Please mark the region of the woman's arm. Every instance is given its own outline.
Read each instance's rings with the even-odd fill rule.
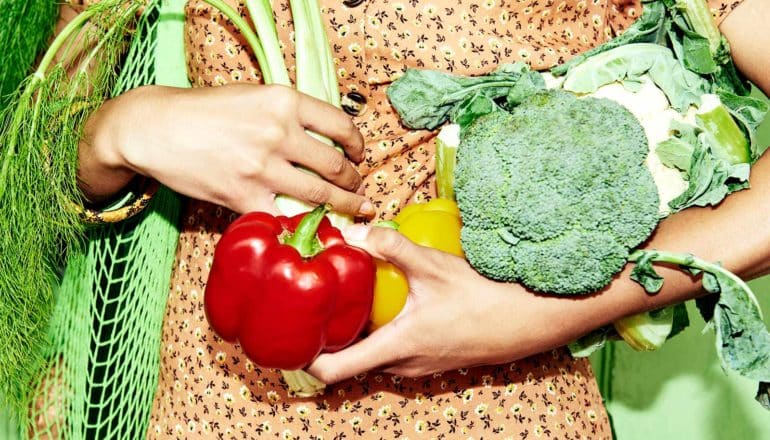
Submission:
[[[310,368],[311,373],[325,381],[334,382],[378,367],[397,374],[417,376],[454,368],[511,361],[564,345],[593,330],[627,316],[695,298],[703,294],[699,281],[681,271],[656,265],[656,269],[665,279],[664,288],[656,295],[649,295],[630,278],[631,266],[622,271],[609,286],[597,294],[576,298],[536,295],[515,284],[494,283],[479,276],[463,259],[415,245],[396,232],[379,228],[369,229],[355,226],[346,231],[346,238],[380,257],[396,263],[408,275],[411,291],[405,310],[391,323],[343,352],[321,355]],[[716,208],[690,208],[663,220],[644,248],[691,253],[707,261],[720,261],[730,270],[747,279],[770,272],[770,156],[765,155],[752,167],[751,188],[732,194]],[[770,58],[763,49],[770,46],[770,32],[759,32],[770,20],[770,5],[764,0],[746,0],[723,22],[722,29],[731,44],[738,67],[754,82],[770,93]]]

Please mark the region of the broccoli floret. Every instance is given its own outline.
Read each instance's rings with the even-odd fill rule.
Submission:
[[[483,275],[501,281],[518,281],[535,290],[559,294],[575,294],[592,292],[604,287],[626,262],[631,248],[636,247],[650,235],[658,221],[658,192],[653,179],[644,162],[649,150],[646,136],[637,119],[623,107],[609,100],[589,98],[580,99],[564,91],[543,91],[508,112],[501,110],[480,117],[463,129],[455,173],[455,190],[463,221],[462,244],[469,262]]]

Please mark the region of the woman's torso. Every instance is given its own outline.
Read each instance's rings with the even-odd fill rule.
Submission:
[[[218,340],[205,321],[202,298],[216,240],[235,215],[219,207],[192,200],[187,205],[164,325],[160,377],[148,437],[297,438],[341,438],[359,435],[369,438],[610,438],[608,420],[587,360],[573,360],[563,348],[511,364],[447,372],[427,378],[410,379],[374,372],[329,387],[326,395],[317,399],[291,399],[277,372],[258,369],[236,347]],[[524,61],[539,69],[548,68],[611,37],[616,26],[631,22],[641,9],[633,4],[620,13],[605,0],[574,0],[392,1],[380,0],[350,1],[322,1],[343,96],[355,92],[367,100],[364,111],[354,119],[366,140],[366,160],[360,165],[367,196],[374,201],[380,218],[391,218],[405,203],[425,201],[434,195],[433,133],[407,130],[400,125],[384,94],[387,85],[407,67],[438,69],[464,74],[484,73],[505,62]],[[190,80],[199,87],[259,81],[258,69],[246,48],[221,16],[199,0],[189,1],[186,37]],[[287,54],[287,64],[293,67],[290,14],[285,4],[275,2],[278,30]]]

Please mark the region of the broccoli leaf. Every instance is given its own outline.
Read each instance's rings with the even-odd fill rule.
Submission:
[[[663,277],[659,275],[651,264],[656,255],[653,253],[646,253],[637,261],[635,266],[632,271],[630,278],[641,285],[648,294],[655,294],[659,292],[663,285]]]
[[[745,164],[731,165],[723,160],[716,158],[704,144],[705,140],[699,137],[699,141],[694,147],[689,169],[686,172],[689,184],[687,189],[680,195],[671,201],[669,205],[674,212],[693,206],[704,206],[715,205],[721,202],[727,194],[748,187],[749,165]]]
[[[614,48],[594,56],[571,68],[566,75],[563,88],[576,93],[590,93],[605,85],[620,81],[637,79],[646,73],[666,95],[672,108],[684,113],[692,105],[700,103],[700,97],[710,91],[710,84],[698,75],[684,68],[674,56],[672,51],[664,46],[648,43],[635,43]]]
[[[461,128],[467,126],[479,117],[487,114],[499,109],[496,103],[488,96],[481,92],[476,92],[475,94],[467,98],[456,106],[450,113],[449,119],[453,122],[460,125]]]
[[[573,67],[594,56],[612,49],[629,44],[636,43],[651,43],[664,44],[667,29],[670,25],[667,20],[666,9],[662,2],[653,2],[645,3],[643,10],[642,16],[631,25],[624,33],[601,45],[574,57],[567,62],[554,67],[551,71],[552,75],[559,76],[564,75]]]
[[[680,303],[673,306],[673,319],[672,328],[667,338],[670,339],[674,337],[686,329],[690,324],[689,318],[687,310],[685,303]]]
[[[756,399],[765,406],[768,402],[768,382],[770,382],[770,335],[763,321],[757,300],[748,285],[738,277],[718,264],[705,262],[691,255],[657,251],[637,250],[629,257],[629,261],[659,262],[674,264],[703,272],[704,288],[714,294],[709,297],[700,298],[696,302],[706,323],[716,332],[716,349],[723,368],[735,371],[745,377],[761,382]]]
[[[532,89],[534,75],[541,76],[530,71],[529,67],[522,63],[502,65],[489,75],[473,77],[460,76],[437,71],[408,69],[403,76],[392,83],[387,90],[387,96],[397,111],[404,125],[413,129],[434,129],[447,121],[453,112],[460,113],[455,110],[460,105],[468,105],[469,100],[475,95],[483,95],[491,100],[508,96],[523,78],[524,83],[513,96],[520,98],[523,92]]]

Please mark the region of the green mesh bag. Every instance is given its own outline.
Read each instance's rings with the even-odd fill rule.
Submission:
[[[144,437],[158,380],[161,330],[178,235],[179,198],[168,189],[162,188],[142,215],[119,224],[95,227],[87,231],[87,241],[83,249],[69,256],[61,284],[56,293],[56,303],[48,331],[50,343],[44,355],[47,364],[38,378],[30,417],[12,417],[8,410],[0,425],[0,438],[133,439]],[[113,95],[146,84],[158,84],[187,87],[182,35],[184,0],[168,0],[161,2],[150,2],[137,25]]]

